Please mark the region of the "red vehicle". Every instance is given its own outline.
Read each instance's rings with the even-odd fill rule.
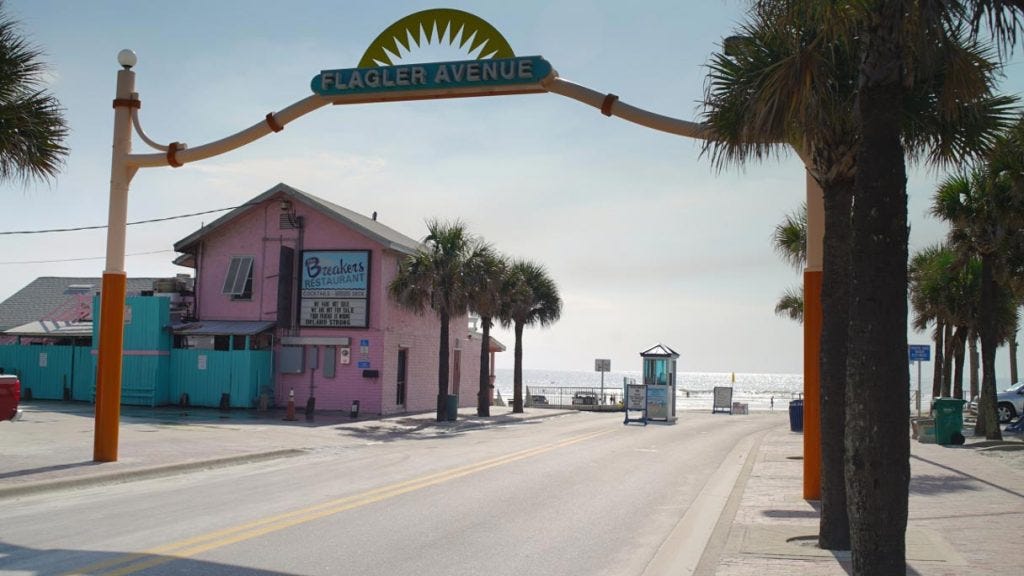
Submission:
[[[16,375],[0,374],[0,420],[16,420],[20,418],[21,412],[19,408],[20,394],[20,381]]]

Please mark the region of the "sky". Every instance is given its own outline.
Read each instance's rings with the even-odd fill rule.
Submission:
[[[325,107],[288,125],[286,129],[229,153],[178,168],[142,168],[131,183],[128,222],[236,207],[281,182],[364,214],[377,213],[381,222],[415,239],[425,236],[427,218],[458,219],[504,254],[543,263],[559,286],[563,300],[562,318],[551,327],[525,331],[524,366],[537,369],[594,370],[594,358],[610,358],[612,371],[640,370],[640,352],[660,342],[680,352],[680,372],[801,373],[803,352],[801,325],[773,314],[776,301],[787,287],[798,286],[803,276],[777,257],[770,242],[773,228],[805,199],[803,168],[790,152],[759,163],[715,169],[702,153],[702,143],[637,126],[553,93],[499,97]],[[142,128],[157,143],[180,141],[194,147],[240,131],[310,94],[310,80],[322,70],[355,67],[372,40],[391,23],[423,9],[443,7],[471,11],[501,32],[518,56],[543,55],[564,78],[660,114],[691,120],[699,117],[709,56],[743,19],[747,0],[621,2],[581,0],[448,2],[299,0],[287,3],[258,0],[149,2],[113,0],[5,0],[5,11],[46,55],[48,87],[66,109],[71,155],[54,183],[0,183],[4,206],[0,231],[38,230],[106,224],[117,52],[134,49]],[[0,301],[40,276],[101,276],[106,232],[101,230],[0,237]],[[173,265],[172,245],[223,212],[128,227],[126,269],[131,278],[192,272]],[[931,195],[944,174],[914,167],[908,183],[912,252],[942,239],[946,227],[927,215]],[[436,43],[403,54],[403,63],[469,59],[464,49]],[[1018,94],[1024,86],[1019,54],[1007,64],[1003,92]],[[498,355],[497,368],[511,368],[513,334],[496,331],[510,352]],[[999,354],[997,374],[1008,374],[1005,348]],[[929,343],[929,334],[910,334],[910,343]],[[134,152],[151,151],[136,137]]]

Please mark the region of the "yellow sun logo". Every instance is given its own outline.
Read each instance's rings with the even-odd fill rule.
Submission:
[[[468,45],[467,54],[471,55],[477,53],[477,59],[513,58],[515,55],[506,39],[489,23],[470,13],[453,9],[430,9],[406,16],[388,27],[371,43],[358,64],[359,68],[368,68],[393,65],[392,59],[400,56],[399,44],[408,54],[411,45],[420,46],[421,42],[427,42],[431,38],[436,38],[453,46],[458,42],[458,48],[462,49]]]

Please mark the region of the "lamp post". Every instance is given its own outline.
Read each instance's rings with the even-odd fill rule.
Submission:
[[[126,49],[119,52],[117,58],[122,69],[118,71],[115,97],[113,105],[115,111],[113,137],[106,258],[102,284],[97,369],[94,446],[94,460],[98,462],[117,461],[122,371],[126,284],[127,277],[124,264],[129,184],[140,167],[179,167],[188,162],[209,158],[240,147],[271,133],[279,132],[292,121],[331,102],[315,94],[302,99],[280,111],[268,113],[262,120],[235,134],[194,148],[188,148],[180,141],[160,146],[142,131],[137,114],[141,103],[135,91],[135,72],[131,69],[138,63],[134,51]],[[132,154],[132,131],[133,127],[143,142],[160,152],[147,154]]]
[[[118,53],[118,62],[123,68],[117,72],[116,96],[113,105],[115,110],[105,270],[102,278],[95,416],[94,460],[100,462],[112,462],[117,460],[123,351],[123,332],[126,294],[125,245],[127,218],[127,204],[129,184],[137,169],[126,162],[131,151],[132,109],[141,105],[134,93],[135,73],[132,69],[137,62],[136,53],[126,49]]]

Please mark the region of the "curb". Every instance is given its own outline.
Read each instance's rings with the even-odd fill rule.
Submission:
[[[107,484],[114,484],[170,476],[186,472],[227,467],[302,455],[309,452],[301,449],[283,449],[268,452],[248,454],[158,466],[140,469],[97,474],[75,478],[59,479],[5,487],[0,487],[0,500],[4,499],[72,488],[84,488]]]

